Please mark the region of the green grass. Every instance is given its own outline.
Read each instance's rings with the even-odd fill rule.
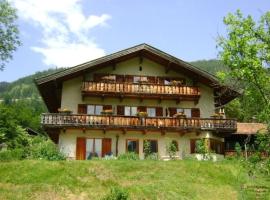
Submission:
[[[118,186],[124,188],[129,192],[131,199],[218,199],[255,199],[258,195],[253,186],[267,185],[269,182],[261,177],[249,178],[242,167],[239,164],[232,161],[227,161],[215,163],[209,162],[201,162],[189,160],[179,161],[131,161],[111,160],[81,161],[45,161],[24,160],[24,161],[0,162],[0,199],[100,199],[109,193],[111,187]],[[259,196],[263,199],[270,199],[269,193]]]

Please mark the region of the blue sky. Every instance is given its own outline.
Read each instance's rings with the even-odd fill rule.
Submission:
[[[175,56],[187,61],[217,58],[216,39],[218,34],[225,35],[225,27],[222,21],[224,16],[239,9],[246,15],[250,14],[257,20],[262,13],[270,10],[270,0],[262,0],[251,1],[243,0],[172,0],[168,1],[162,0],[62,0],[10,0],[13,6],[17,8],[19,17],[18,21],[20,32],[20,37],[23,44],[14,54],[13,60],[8,63],[4,71],[0,72],[0,81],[12,81],[27,75],[50,68],[61,67],[68,67],[142,43],[147,43]]]

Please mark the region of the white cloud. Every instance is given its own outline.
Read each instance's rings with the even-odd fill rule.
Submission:
[[[47,65],[51,65],[60,67],[64,66],[65,67],[71,66],[82,63],[101,56],[105,55],[105,51],[98,46],[91,37],[89,37],[91,29],[96,27],[105,26],[107,21],[111,18],[108,14],[103,14],[99,16],[95,15],[91,15],[87,16],[83,13],[81,5],[81,0],[11,0],[18,11],[18,14],[20,18],[42,30],[42,36],[41,40],[42,46],[35,46],[30,48],[35,52],[40,53],[44,56],[43,62]]]

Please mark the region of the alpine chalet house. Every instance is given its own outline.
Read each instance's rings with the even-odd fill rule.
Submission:
[[[224,138],[237,130],[236,119],[227,119],[222,111],[222,106],[236,97],[238,93],[227,87],[220,84],[214,76],[164,52],[146,44],[141,44],[83,64],[37,79],[36,83],[42,97],[50,113],[42,114],[41,123],[50,137],[69,158],[81,160],[90,159],[95,156],[102,157],[109,155],[117,156],[129,152],[138,153],[140,158],[144,158],[143,146],[145,141],[149,141],[152,152],[157,153],[161,159],[167,158],[168,154],[166,150],[167,145],[172,142],[177,146],[177,157],[181,159],[185,156],[194,153],[196,140],[204,138],[210,150],[218,154],[224,154]]]

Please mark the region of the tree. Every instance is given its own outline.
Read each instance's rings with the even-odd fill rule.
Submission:
[[[12,59],[12,54],[17,48],[21,43],[20,44],[19,37],[19,32],[18,27],[15,23],[16,19],[17,19],[16,10],[12,8],[9,2],[5,0],[0,0],[0,70],[3,70],[6,63],[11,59]]]
[[[269,74],[270,58],[270,12],[263,14],[257,23],[253,20],[251,16],[244,17],[242,13],[239,10],[234,14],[229,13],[224,19],[224,23],[227,27],[227,37],[222,36],[218,37],[218,46],[220,50],[219,54],[225,65],[229,67],[229,71],[225,73],[220,73],[219,76],[225,81],[229,79],[231,83],[233,78],[238,87],[240,87],[244,92],[241,101],[242,107],[250,113],[251,113],[261,121],[265,122],[269,121],[270,115],[270,78]]]

